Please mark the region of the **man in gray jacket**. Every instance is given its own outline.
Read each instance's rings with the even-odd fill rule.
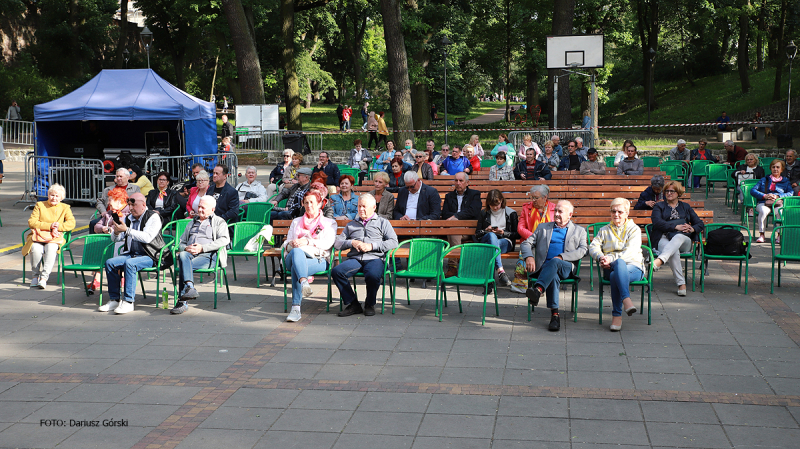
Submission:
[[[180,238],[178,250],[177,265],[179,273],[179,285],[182,289],[176,306],[171,310],[171,314],[180,314],[188,310],[187,300],[195,299],[199,296],[193,284],[193,273],[195,269],[213,267],[218,257],[222,267],[226,266],[227,256],[226,247],[230,241],[229,232],[225,220],[214,214],[217,200],[206,194],[200,200],[197,213]]]
[[[643,160],[636,158],[637,148],[633,145],[627,146],[626,153],[627,157],[619,162],[617,169],[617,175],[642,175],[644,172]]]
[[[558,331],[560,327],[559,310],[559,292],[561,280],[566,279],[574,273],[579,262],[588,250],[586,229],[571,222],[573,207],[569,201],[562,200],[557,203],[554,213],[554,221],[540,224],[531,236],[522,243],[520,253],[526,264],[526,271],[538,279],[536,283],[527,289],[526,294],[531,305],[536,306],[542,293],[547,292],[547,307],[551,309],[551,320],[549,326],[549,331]]]
[[[368,193],[360,196],[358,203],[358,217],[347,224],[342,233],[334,243],[334,247],[338,250],[350,249],[347,259],[343,261],[332,270],[332,278],[338,289],[346,308],[337,314],[342,317],[363,313],[367,316],[374,316],[377,291],[383,279],[386,253],[398,246],[398,238],[389,221],[376,214],[376,202],[374,197]],[[350,284],[349,278],[358,272],[364,273],[367,292],[363,308],[359,303]]]

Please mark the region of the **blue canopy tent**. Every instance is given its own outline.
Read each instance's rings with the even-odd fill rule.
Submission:
[[[169,131],[170,156],[213,154],[217,152],[216,123],[215,105],[192,96],[170,84],[150,69],[132,69],[127,70],[103,70],[88,82],[71,93],[60,98],[34,107],[34,119],[36,123],[36,139],[35,152],[37,156],[62,157],[84,157],[90,159],[104,159],[103,148],[136,148],[145,149],[145,133],[155,131]],[[45,196],[49,162],[42,160],[37,164],[37,185],[35,189],[38,196]],[[75,147],[84,147],[80,154],[76,154]]]

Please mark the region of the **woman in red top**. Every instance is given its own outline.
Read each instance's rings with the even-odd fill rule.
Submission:
[[[528,194],[532,200],[524,205],[519,218],[517,231],[520,236],[520,242],[524,241],[529,238],[540,224],[553,221],[555,208],[556,204],[548,200],[550,190],[547,185],[540,184],[532,186]],[[527,274],[524,260],[518,260],[514,279],[510,290],[524,294],[527,287]]]
[[[474,172],[480,171],[481,167],[481,160],[475,154],[475,150],[473,146],[469,144],[465,144],[463,148],[463,152],[469,161],[472,167]]]

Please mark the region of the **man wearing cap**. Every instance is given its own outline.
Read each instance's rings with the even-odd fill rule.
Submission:
[[[670,150],[669,154],[670,160],[690,161],[690,151],[686,151],[686,141],[683,139],[678,139],[677,142],[676,147]]]
[[[138,273],[141,269],[150,268],[157,265],[161,256],[162,268],[171,265],[171,254],[167,251],[160,253],[165,244],[161,234],[161,220],[158,213],[147,208],[145,196],[138,191],[129,197],[128,202],[130,213],[123,223],[112,222],[112,240],[116,242],[124,242],[122,254],[107,260],[105,264],[106,275],[108,280],[109,302],[99,307],[98,311],[104,312],[113,311],[117,314],[123,314],[133,311]],[[125,289],[124,300],[120,296],[121,276],[124,272],[125,278]]]
[[[580,170],[580,175],[606,175],[605,167],[605,163],[598,161],[598,151],[594,148],[589,148],[587,152],[588,160],[581,163]]]
[[[282,190],[272,202],[274,206],[271,215],[271,220],[288,220],[294,218],[294,213],[299,211],[302,206],[302,199],[309,187],[312,173],[311,169],[305,167],[297,170],[296,177],[298,182],[290,187]],[[277,204],[284,199],[287,199],[286,207],[283,208],[277,207]]]

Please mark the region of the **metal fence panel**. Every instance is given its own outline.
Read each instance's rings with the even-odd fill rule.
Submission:
[[[218,153],[216,154],[173,156],[158,156],[150,157],[146,160],[144,169],[146,174],[155,182],[154,178],[160,172],[165,171],[171,174],[172,183],[187,182],[191,176],[191,167],[196,163],[201,164],[211,177],[213,169],[217,164],[225,165],[228,169],[228,183],[235,187],[237,182],[238,158],[236,154],[232,153]]]
[[[35,131],[35,122],[8,120],[0,120],[0,125],[2,128],[2,142],[10,144],[34,145]]]
[[[237,132],[236,148],[235,151],[238,154],[265,153],[284,151],[283,136],[287,134],[302,133],[306,138],[313,153],[317,153],[323,150],[323,133],[319,132],[298,131],[276,130],[252,130],[248,132]]]
[[[17,203],[22,202],[34,203],[41,198],[46,198],[49,187],[55,183],[61,184],[65,189],[65,195],[64,200],[94,204],[105,186],[102,160],[96,159],[71,158],[36,156],[33,152],[29,152],[26,157],[25,168],[25,192]]]
[[[509,140],[518,148],[522,145],[523,139],[525,135],[531,135],[532,141],[537,143],[543,150],[543,145],[546,141],[551,140],[553,135],[559,135],[563,147],[568,140],[578,137],[582,137],[585,146],[590,148],[594,146],[594,136],[592,130],[577,129],[572,130],[539,130],[517,131],[513,131],[508,134]]]

